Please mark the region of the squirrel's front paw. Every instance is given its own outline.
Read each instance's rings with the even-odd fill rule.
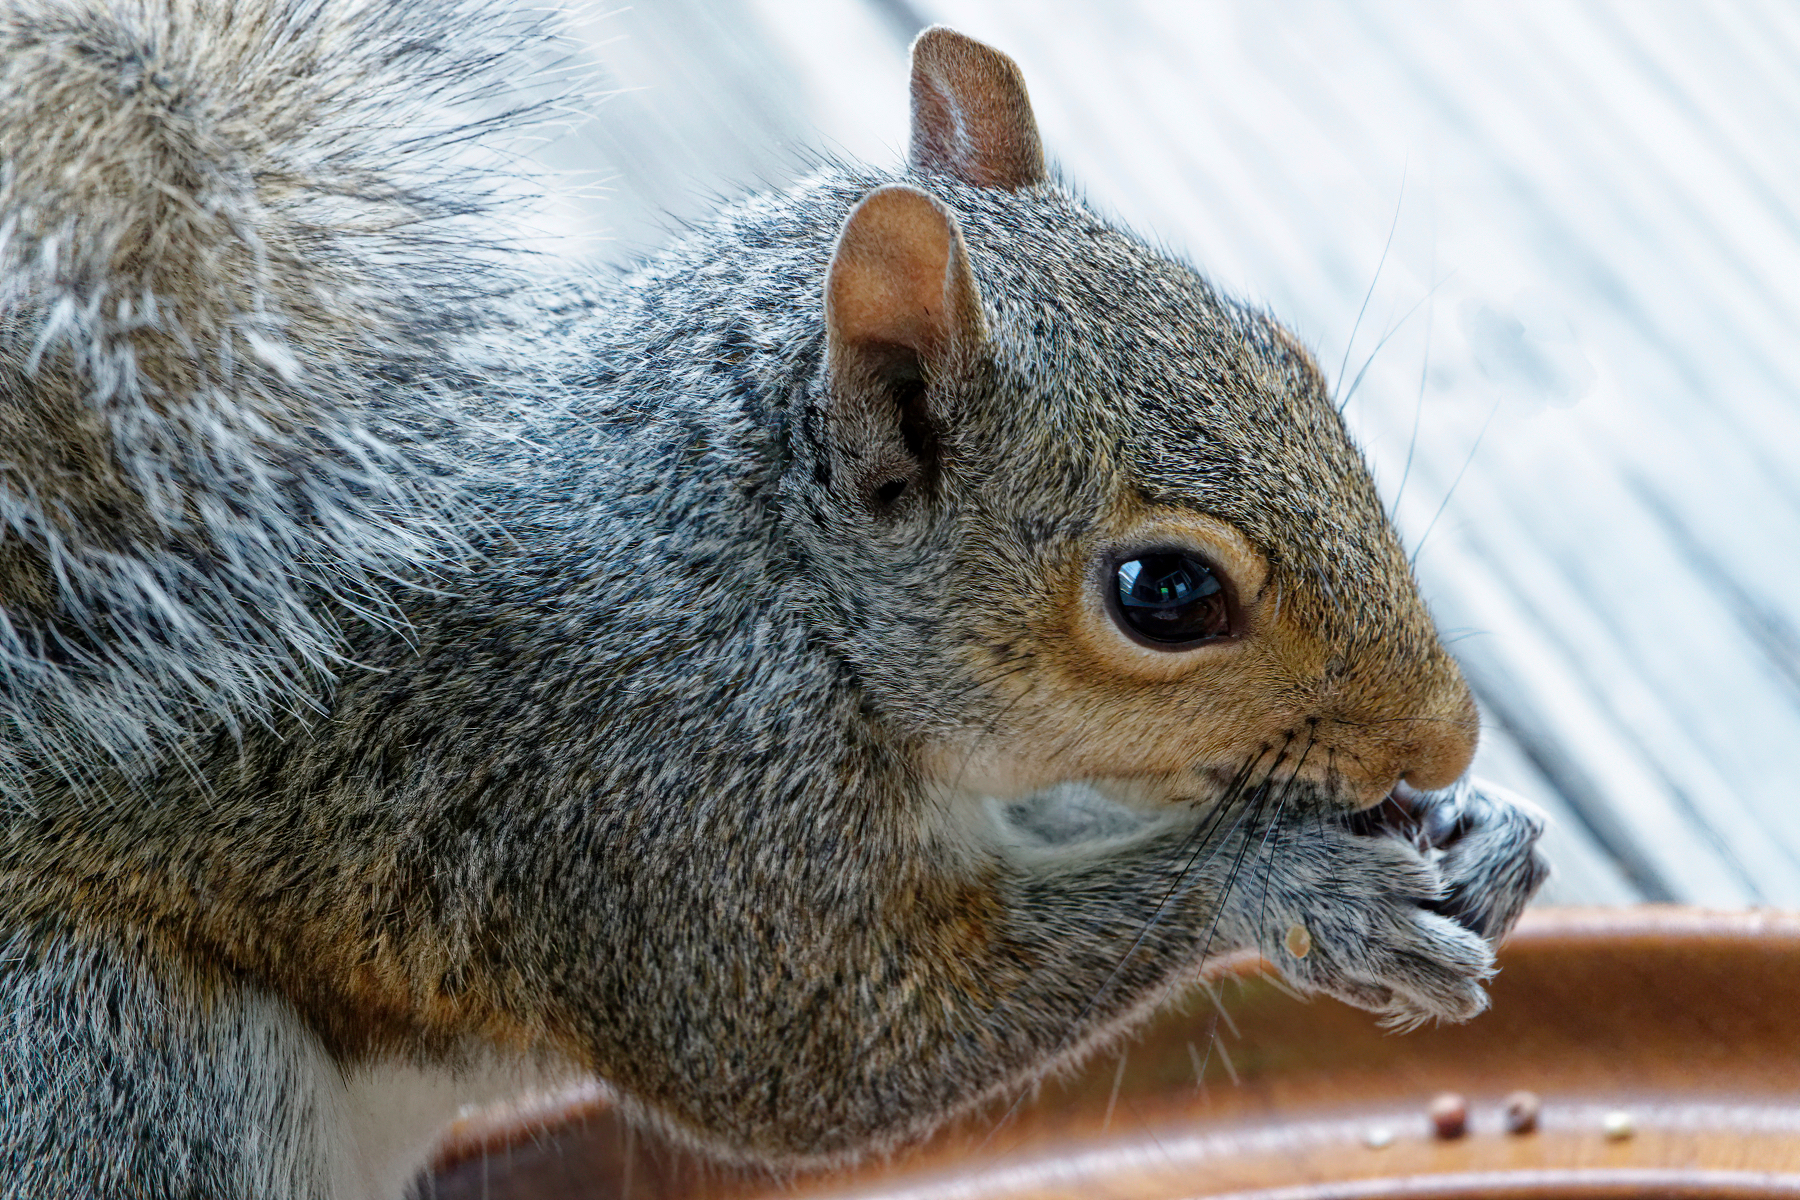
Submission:
[[[1435,793],[1404,792],[1368,813],[1289,822],[1269,833],[1267,850],[1257,858],[1258,878],[1242,880],[1227,903],[1252,930],[1257,948],[1303,991],[1321,991],[1382,1015],[1392,1025],[1407,1027],[1431,1020],[1465,1020],[1487,1007],[1484,984],[1493,972],[1493,944],[1509,927],[1547,872],[1534,846],[1543,824],[1537,809],[1504,793],[1464,782]]]
[[[1411,820],[1413,842],[1432,860],[1447,890],[1437,909],[1495,944],[1511,929],[1528,901],[1549,875],[1549,866],[1535,848],[1547,820],[1542,811],[1528,801],[1504,789],[1466,777],[1450,787],[1432,792],[1418,792],[1401,784],[1387,805],[1377,807],[1375,813],[1399,805]],[[1394,832],[1408,832],[1403,819]]]

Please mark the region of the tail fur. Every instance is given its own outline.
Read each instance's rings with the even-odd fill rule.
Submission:
[[[51,768],[76,777],[105,762],[130,765],[188,729],[309,703],[340,653],[342,620],[391,617],[393,581],[425,577],[455,549],[455,497],[468,480],[467,431],[505,403],[490,354],[509,318],[508,244],[496,219],[512,180],[471,156],[471,136],[530,114],[492,116],[508,85],[548,36],[501,5],[467,0],[0,0],[0,800],[17,795],[29,773]],[[471,105],[491,114],[470,127]]]

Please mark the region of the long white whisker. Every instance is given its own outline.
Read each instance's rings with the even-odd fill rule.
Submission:
[[[1483,424],[1462,465],[1445,494],[1438,509],[1424,531],[1409,558],[1409,567],[1416,567],[1416,561],[1425,544],[1426,540],[1443,514],[1472,461],[1498,409],[1500,401],[1496,400]]]
[[[1336,379],[1337,386],[1341,387],[1348,362],[1358,332],[1390,251],[1403,207],[1406,181],[1406,168],[1403,169],[1400,191],[1386,240],[1373,277],[1360,307],[1347,343]]]

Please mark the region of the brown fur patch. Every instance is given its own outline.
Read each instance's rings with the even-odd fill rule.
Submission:
[[[148,968],[160,974],[174,972],[185,987],[204,997],[224,985],[251,978],[291,1003],[341,1063],[385,1057],[452,1056],[475,1040],[521,1052],[550,1049],[579,1062],[586,1054],[571,1034],[558,1032],[542,1014],[517,1011],[515,991],[485,966],[475,947],[456,947],[440,924],[403,915],[415,904],[390,853],[359,857],[341,847],[325,870],[285,880],[274,862],[229,841],[196,845],[150,835],[122,838],[70,821],[42,832],[29,859],[0,867],[1,919],[14,928],[53,918],[75,937],[130,944]],[[286,865],[297,868],[306,855],[290,846]]]

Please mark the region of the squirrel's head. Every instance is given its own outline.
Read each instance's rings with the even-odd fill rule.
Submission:
[[[947,786],[1005,798],[1071,779],[1112,786],[1148,803],[1214,798],[1243,780],[1294,780],[1339,805],[1373,805],[1403,780],[1423,790],[1449,784],[1468,768],[1477,735],[1476,711],[1458,668],[1440,644],[1377,492],[1310,355],[1271,318],[1221,296],[1193,270],[1105,223],[1050,178],[1021,75],[1006,56],[945,29],[930,29],[914,45],[910,181],[878,188],[857,204],[840,231],[825,287],[826,364],[812,414],[814,455],[803,489],[833,626],[884,719],[901,730],[926,778]]]

